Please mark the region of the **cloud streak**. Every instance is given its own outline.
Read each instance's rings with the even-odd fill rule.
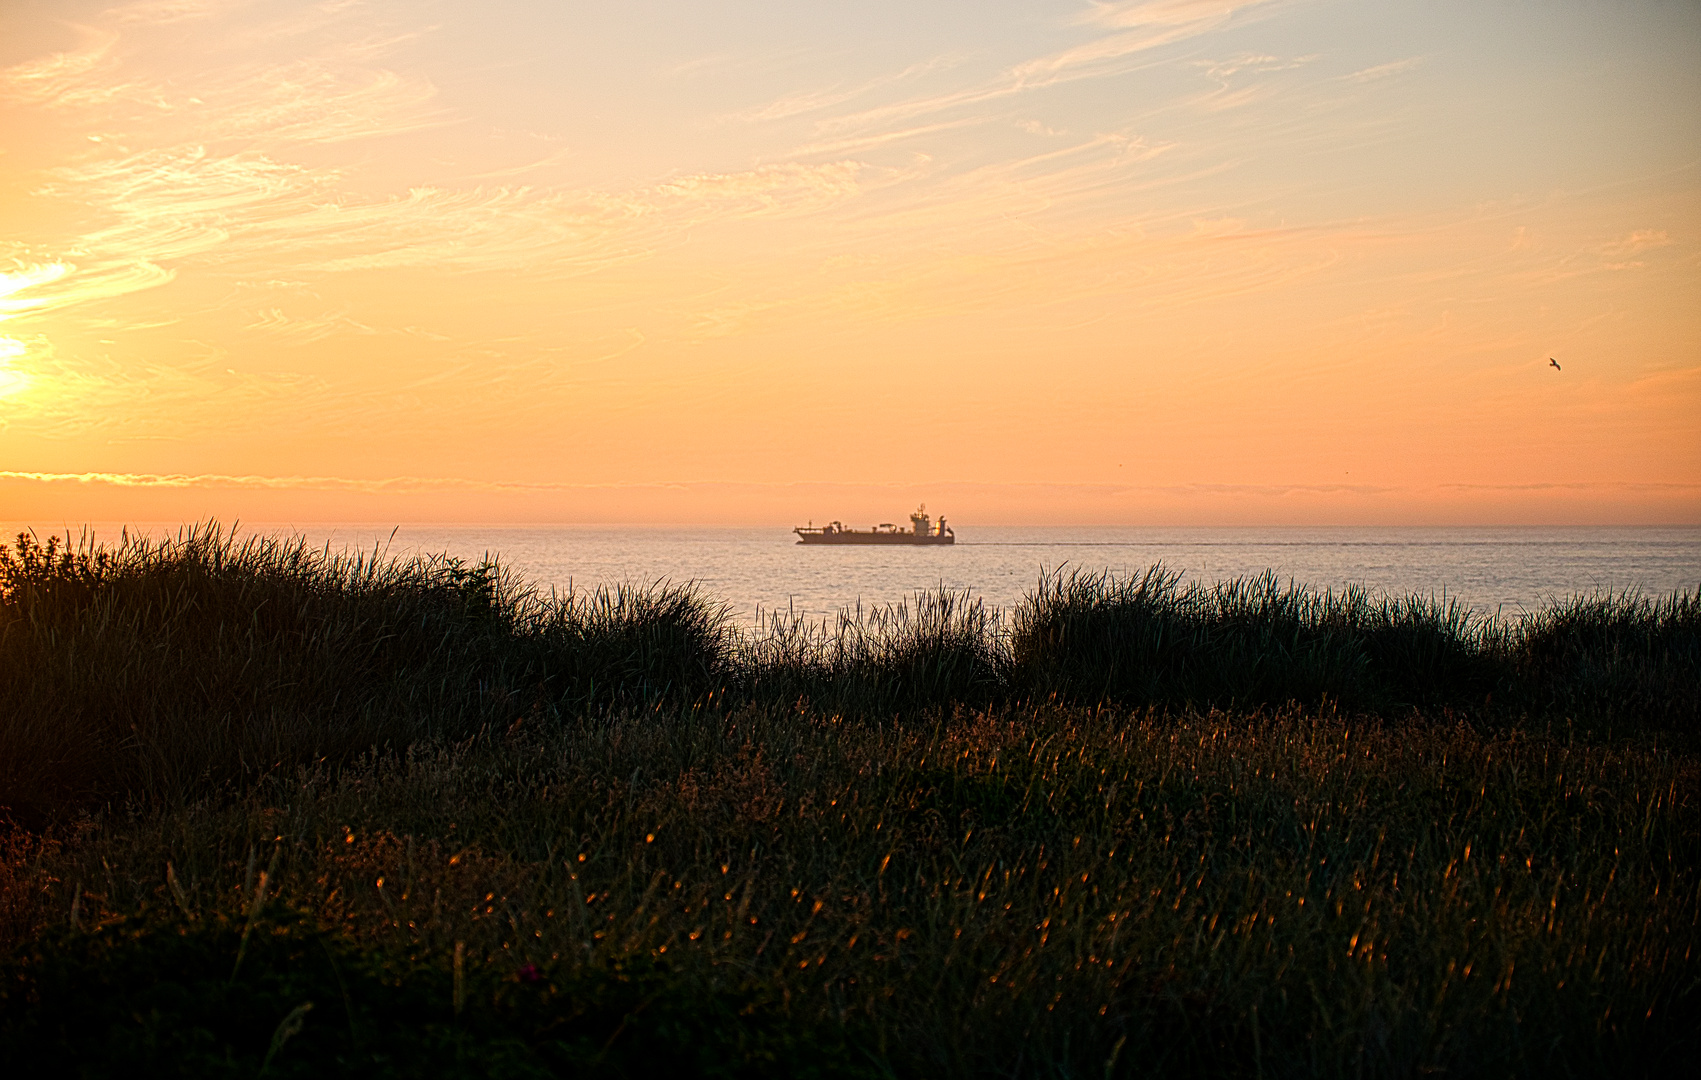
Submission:
[[[80,47],[17,66],[0,75],[0,95],[16,105],[80,111],[93,123],[123,121],[135,135],[152,130],[154,146],[125,151],[137,138],[102,139],[83,161],[54,168],[35,191],[40,199],[89,209],[101,223],[36,263],[60,267],[56,277],[32,280],[7,311],[40,316],[169,284],[185,269],[228,273],[263,265],[267,274],[323,275],[419,268],[463,272],[528,270],[566,278],[640,260],[680,243],[702,224],[814,214],[856,202],[883,187],[915,184],[925,172],[873,169],[850,156],[983,124],[986,115],[943,116],[951,110],[1086,74],[1105,74],[1104,63],[1210,32],[1264,2],[1171,0],[1095,5],[1076,23],[1099,37],[1013,66],[991,83],[817,120],[821,137],[784,161],[734,172],[688,173],[626,190],[567,190],[543,187],[421,185],[403,194],[376,196],[351,190],[348,168],[295,162],[296,149],[393,136],[453,122],[429,80],[397,74],[380,63],[406,36],[363,29],[343,6],[306,10],[260,28],[225,35],[232,42],[303,38],[335,28],[334,42],[294,61],[214,64],[165,94],[150,82],[125,76],[124,27],[216,22],[221,4],[162,0],[117,9],[116,28],[91,33]],[[1079,171],[1068,149],[928,184],[954,201],[952,217],[998,214],[1019,170],[1027,197],[1051,202]],[[735,117],[756,124],[819,112],[948,71],[957,61],[940,56],[844,89],[792,95]],[[1089,144],[1112,153],[1105,165],[1122,171],[1139,159],[1099,138]],[[113,112],[117,102],[141,96],[160,99],[152,113]],[[249,326],[278,333],[283,322],[256,317]],[[901,204],[888,204],[889,228],[908,216]],[[330,330],[301,330],[309,341]]]
[[[914,482],[872,483],[762,482],[640,482],[584,483],[419,476],[365,478],[321,475],[273,475],[200,473],[62,472],[0,470],[0,481],[124,488],[353,492],[372,494],[416,494],[470,492],[527,494],[636,490],[658,490],[711,492],[735,488],[777,490],[805,488],[880,489],[908,490],[919,486]],[[1701,492],[1701,483],[1616,481],[1516,484],[1472,484],[1448,483],[1433,485],[1195,483],[1176,484],[1127,484],[1047,482],[983,483],[936,481],[921,486],[957,494],[980,492],[1065,492],[1103,499],[1158,494],[1186,498],[1215,499],[1222,496],[1276,500],[1324,496],[1346,496],[1377,499],[1426,491],[1483,494],[1538,493],[1616,495],[1687,495]]]
[[[912,132],[928,132],[934,125],[914,123],[921,118],[981,105],[1080,80],[1123,75],[1141,56],[1224,28],[1242,11],[1271,5],[1278,0],[1142,0],[1136,3],[1116,4],[1095,3],[1076,23],[1108,31],[1078,44],[1013,64],[995,77],[972,86],[875,106],[818,121],[817,128],[824,135],[837,134],[839,142],[824,142],[828,146],[842,145],[850,138],[876,139],[875,132],[894,124],[906,125]],[[770,108],[776,117],[793,115],[777,102]],[[753,115],[760,116],[768,110],[756,110]]]
[[[703,222],[806,213],[856,197],[863,189],[863,170],[852,161],[766,166],[741,172],[687,174],[641,189],[617,193],[497,187],[458,190],[426,187],[388,198],[360,198],[339,189],[340,171],[288,164],[251,150],[221,155],[197,145],[135,153],[55,170],[40,195],[97,209],[108,222],[76,239],[77,258],[15,269],[8,280],[14,297],[0,297],[10,314],[41,313],[156,287],[171,282],[179,266],[225,267],[264,266],[267,273],[335,273],[418,267],[468,272],[544,267],[555,276],[582,273],[645,256]]]
[[[56,52],[0,70],[0,101],[58,109],[99,107],[141,93],[145,84],[113,79],[118,65],[113,50],[119,39],[116,33],[85,30],[80,32],[85,41],[76,49]]]

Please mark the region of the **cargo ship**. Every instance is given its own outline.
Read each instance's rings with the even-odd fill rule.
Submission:
[[[793,529],[799,537],[798,544],[836,544],[943,545],[954,544],[954,534],[942,516],[934,526],[923,503],[910,517],[911,527],[907,531],[892,523],[876,524],[866,531],[846,528],[838,520],[817,528],[811,524]]]

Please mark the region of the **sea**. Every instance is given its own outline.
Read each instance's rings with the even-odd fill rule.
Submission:
[[[303,533],[313,545],[400,557],[443,552],[470,561],[492,557],[540,590],[584,590],[612,584],[693,583],[706,595],[727,605],[736,621],[751,624],[777,614],[829,619],[843,611],[913,602],[916,593],[944,588],[968,593],[993,609],[1013,609],[1047,572],[1137,575],[1157,564],[1204,583],[1271,572],[1283,581],[1336,590],[1353,584],[1383,596],[1418,595],[1456,600],[1481,613],[1512,619],[1573,595],[1631,591],[1654,596],[1701,589],[1701,527],[1064,527],[955,525],[957,541],[953,546],[802,546],[785,527],[406,525],[322,524],[242,526],[244,533]],[[131,530],[156,534],[176,532],[178,525],[140,525]],[[120,526],[102,523],[91,528],[103,540],[117,536]]]

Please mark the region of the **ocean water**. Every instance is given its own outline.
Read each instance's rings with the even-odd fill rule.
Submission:
[[[540,588],[581,589],[619,582],[693,581],[707,594],[730,605],[739,621],[753,621],[760,612],[788,612],[819,619],[849,608],[894,604],[938,586],[969,591],[990,606],[1010,609],[1046,571],[1067,570],[1137,574],[1158,563],[1204,583],[1272,571],[1281,578],[1327,589],[1356,584],[1383,595],[1421,594],[1456,598],[1479,611],[1511,617],[1572,594],[1629,589],[1655,595],[1701,588],[1701,527],[1315,527],[1257,528],[956,526],[957,544],[947,547],[800,546],[785,528],[409,525],[393,529],[352,523],[300,526],[314,544],[406,555],[443,551],[473,561],[490,554]],[[97,536],[116,536],[116,526],[97,526]],[[250,532],[282,531],[285,526],[248,526]],[[175,531],[176,526],[143,526],[149,532]]]

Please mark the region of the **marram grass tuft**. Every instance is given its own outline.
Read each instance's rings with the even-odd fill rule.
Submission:
[[[1296,704],[1375,712],[1448,709],[1555,715],[1692,731],[1701,715],[1701,599],[1693,592],[1658,600],[1623,594],[1570,599],[1511,624],[1478,615],[1451,601],[1312,590],[1265,575],[1204,586],[1157,565],[1137,577],[1052,573],[1012,612],[989,611],[969,595],[940,588],[901,605],[845,613],[827,624],[775,617],[748,633],[692,585],[662,582],[542,594],[488,561],[473,565],[443,555],[403,559],[309,548],[301,537],[238,537],[209,523],[162,541],[127,536],[114,546],[21,536],[0,555],[0,812],[30,824],[110,800],[169,803],[294,766],[427,739],[462,739],[523,724],[558,724],[610,709],[638,710],[682,703],[711,708],[794,706],[863,718],[1040,701],[1130,706],[1256,708]]]

